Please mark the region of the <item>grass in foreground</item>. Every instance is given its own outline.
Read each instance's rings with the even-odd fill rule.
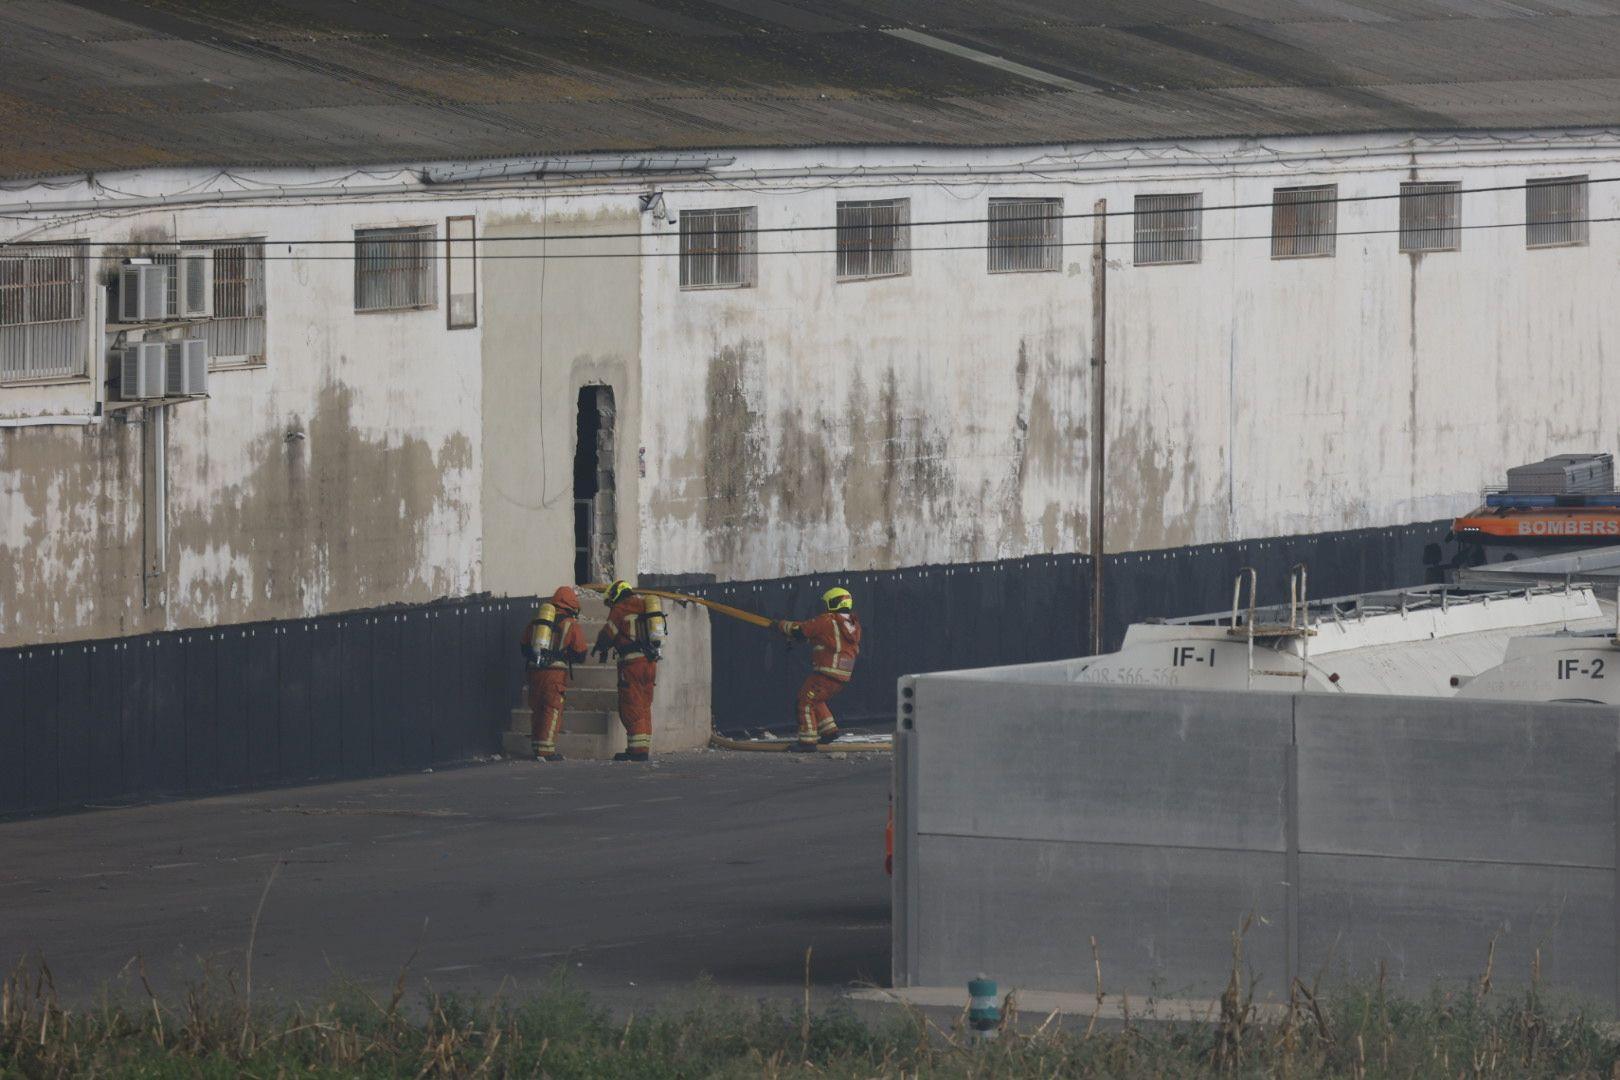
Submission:
[[[63,1007],[46,966],[40,963],[13,971],[0,992],[0,1076],[263,1077],[281,1076],[822,1077],[1068,1077],[1165,1076],[1521,1077],[1620,1076],[1620,1044],[1612,1032],[1580,1012],[1548,1009],[1534,990],[1509,1000],[1492,1000],[1487,983],[1466,992],[1410,1001],[1387,997],[1377,985],[1320,998],[1297,983],[1287,1010],[1262,1020],[1235,981],[1209,1024],[1135,1022],[1124,1027],[1050,1017],[1008,1024],[991,1043],[973,1043],[959,1024],[941,1028],[914,1011],[871,1026],[840,1006],[815,1015],[801,1009],[740,1005],[700,988],[689,1008],[619,1022],[560,979],[534,998],[512,1002],[430,995],[419,1009],[403,1009],[404,977],[386,1002],[349,989],[314,1007],[258,1008],[232,979],[193,987],[179,1001],[144,1000],[77,1010]]]

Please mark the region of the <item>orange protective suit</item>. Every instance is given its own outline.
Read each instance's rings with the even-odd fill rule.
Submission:
[[[579,625],[577,609],[569,609],[558,604],[555,632],[561,647],[544,656],[536,655],[530,659],[527,672],[528,696],[531,713],[531,740],[536,756],[545,757],[556,753],[556,741],[565,704],[570,664],[584,660],[588,654],[587,640]],[[532,639],[536,620],[526,626],[521,644],[526,647]]]
[[[826,702],[845,688],[851,678],[859,652],[862,632],[860,621],[853,611],[832,611],[803,622],[784,622],[780,628],[790,637],[809,641],[812,646],[812,671],[800,688],[796,701],[798,740],[801,745],[814,745],[824,739],[830,742],[840,731]]]
[[[653,726],[652,707],[656,682],[657,660],[649,656],[637,626],[648,610],[643,597],[630,592],[613,605],[597,641],[598,650],[611,646],[618,655],[618,699],[620,720],[625,729],[627,752],[634,760],[649,756]]]

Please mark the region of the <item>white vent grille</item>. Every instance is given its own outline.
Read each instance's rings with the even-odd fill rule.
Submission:
[[[910,273],[910,199],[839,202],[836,207],[837,277],[844,281],[905,275]]]
[[[165,397],[166,359],[166,344],[162,342],[141,342],[121,348],[119,391],[122,400],[145,400]]]
[[[1400,251],[1412,253],[1459,250],[1461,236],[1461,182],[1407,182],[1400,185]]]
[[[165,395],[172,397],[199,396],[207,393],[208,353],[206,340],[199,339],[165,342]]]
[[[997,273],[1059,270],[1062,258],[1062,199],[1001,199],[991,198],[988,204],[988,272]]]
[[[431,308],[437,305],[436,226],[358,230],[355,234],[355,310],[360,312]]]
[[[170,316],[169,292],[171,267],[159,264],[122,265],[119,270],[119,322],[126,323],[161,321]]]
[[[87,322],[85,315],[85,263],[82,245],[53,245],[0,247],[0,381],[72,377],[84,374],[87,357]]]
[[[754,207],[684,211],[679,218],[680,240],[680,286],[684,289],[752,287],[757,281],[757,213]]]
[[[1272,258],[1334,256],[1336,249],[1337,185],[1274,189],[1272,224]]]
[[[1134,265],[1148,265],[1198,263],[1201,259],[1202,204],[1201,193],[1136,196],[1134,206]]]
[[[1578,246],[1587,244],[1589,235],[1588,204],[1588,177],[1583,175],[1529,180],[1526,187],[1526,238],[1528,247]]]

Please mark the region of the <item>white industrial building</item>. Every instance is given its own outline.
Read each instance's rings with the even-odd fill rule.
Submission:
[[[0,94],[44,70],[83,85],[51,111],[15,119],[0,179],[0,648],[307,618],[474,596],[523,597],[605,571],[778,599],[786,582],[843,579],[900,609],[866,611],[883,677],[963,654],[944,640],[979,596],[990,661],[1042,659],[1086,650],[1096,505],[1101,505],[1107,623],[1210,608],[1261,546],[1312,553],[1323,592],[1385,587],[1422,578],[1422,550],[1509,465],[1563,449],[1613,449],[1620,419],[1607,352],[1620,333],[1612,292],[1620,251],[1620,7],[1585,2],[1524,19],[1353,3],[1206,4],[1214,23],[1151,4],[1086,21],[1068,13],[1040,36],[1028,18],[940,12],[927,28],[895,2],[872,27],[792,4],[718,4],[713,24],[657,3],[596,12],[625,50],[596,60],[566,48],[590,27],[506,27],[543,59],[510,56],[482,4],[445,18],[488,22],[411,39],[412,14],[356,5],[366,24],[243,28],[205,6],[175,19],[62,1],[0,11]],[[121,371],[122,348],[141,337],[207,341],[206,394],[136,400]],[[211,276],[208,318],[184,318],[182,280],[144,322],[121,321],[114,282],[126,265],[168,265],[197,251]],[[659,45],[678,74],[660,74],[637,33],[754,56],[738,20],[768,24],[769,71],[700,78]],[[978,574],[1066,602],[984,609],[1002,587],[963,588]],[[1156,84],[1075,70],[1077,40],[1090,58],[1156,70]],[[842,43],[859,62],[835,79],[796,40]],[[1422,49],[1448,74],[1439,86],[1419,77]],[[129,94],[128,123],[104,102]]]

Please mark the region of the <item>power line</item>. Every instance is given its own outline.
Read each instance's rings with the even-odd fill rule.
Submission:
[[[1436,195],[1471,195],[1529,190],[1538,187],[1552,187],[1620,183],[1620,176],[1591,178],[1559,177],[1537,178],[1521,184],[1499,185],[1415,194],[1401,192],[1309,199],[1293,205],[1321,206],[1429,197]],[[1007,222],[1133,217],[1140,213],[1133,207],[1129,209],[999,218],[979,217],[926,220],[897,224],[894,228],[920,228]],[[537,234],[476,237],[477,243],[634,239],[663,239],[680,235],[675,229],[661,231]],[[705,236],[824,232],[851,227],[825,224],[702,230]],[[139,242],[107,240],[0,241],[0,247],[55,246],[70,244],[88,247],[143,247]],[[1234,203],[1200,207],[1201,213],[1274,208],[1275,200],[1262,202]],[[265,243],[315,246],[355,244],[351,238],[277,239]],[[389,244],[437,244],[446,238],[388,237]],[[146,242],[145,248],[174,248],[207,241],[181,241]],[[1433,184],[1447,181],[1428,179],[1414,183]],[[1143,214],[1166,214],[1166,210],[1140,211]],[[1307,189],[1331,185],[1288,185]],[[711,208],[697,207],[692,212],[702,212]],[[107,211],[119,210],[114,204]]]
[[[1620,222],[1620,216],[1608,216],[1474,224],[1436,225],[1326,232],[1264,233],[1194,238],[1180,238],[1180,242],[1204,244],[1284,239],[1395,235],[1405,233],[1423,234],[1581,224],[1603,224]],[[478,261],[616,258],[677,258],[691,255],[678,251],[626,251],[622,252],[530,253],[477,255]],[[993,243],[988,241],[976,244],[913,246],[897,250],[920,252],[980,251],[1011,249],[1082,249],[1096,247],[1099,241],[1088,241]],[[751,251],[730,251],[717,253],[726,256],[836,255],[843,252],[837,248],[789,248]],[[354,262],[354,255],[280,255],[264,254],[264,261],[325,261]],[[440,261],[450,258],[445,252],[413,253],[410,258],[422,261]],[[1115,239],[1111,242],[1116,246],[1133,244],[1132,239]],[[58,255],[30,256],[42,259],[65,257]],[[1574,242],[1547,247],[1580,246]],[[1453,249],[1427,249],[1439,252]]]

